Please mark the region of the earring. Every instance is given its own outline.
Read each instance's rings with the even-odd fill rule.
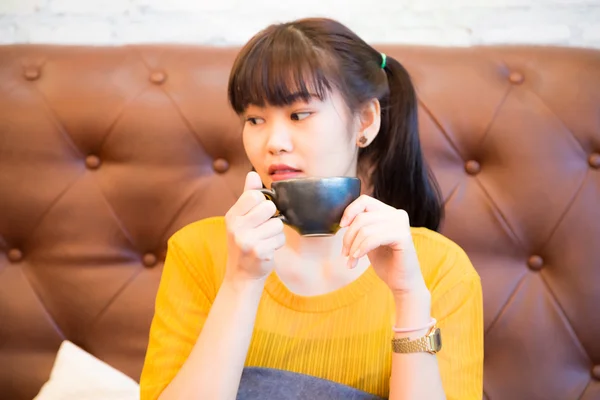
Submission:
[[[360,147],[364,147],[366,144],[368,140],[366,136],[361,136],[358,140]]]

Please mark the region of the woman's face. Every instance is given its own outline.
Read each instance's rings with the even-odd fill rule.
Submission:
[[[258,107],[250,104],[244,115],[243,140],[245,149],[250,161],[260,176],[265,186],[270,188],[272,182],[285,179],[300,177],[356,176],[358,149],[353,119],[339,92],[333,91],[322,101],[315,97],[309,103],[300,99],[289,106],[276,107],[272,106]]]

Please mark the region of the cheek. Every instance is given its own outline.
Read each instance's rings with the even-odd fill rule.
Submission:
[[[327,124],[326,125],[326,129],[323,133],[321,140],[323,144],[324,151],[331,154],[332,153],[336,154],[339,158],[344,159],[351,158],[355,151],[356,145],[353,139],[353,126],[348,120],[346,114],[339,111],[332,112]]]
[[[352,139],[351,134],[337,126],[337,130],[330,130],[322,134],[318,141],[319,145],[315,147],[315,153],[319,152],[319,155],[326,155],[341,162],[351,158],[354,156],[355,149],[355,145]]]
[[[251,163],[255,164],[259,151],[259,147],[256,140],[252,140],[246,132],[242,132],[242,139],[245,152]]]

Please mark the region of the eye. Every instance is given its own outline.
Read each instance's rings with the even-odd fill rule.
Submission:
[[[295,121],[299,121],[304,119],[311,115],[313,113],[309,112],[297,112],[291,114],[291,119]]]
[[[264,119],[257,117],[248,117],[247,119],[246,117],[246,122],[250,123],[252,125],[258,125],[264,123]]]

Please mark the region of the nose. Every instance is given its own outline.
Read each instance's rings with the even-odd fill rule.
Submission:
[[[271,154],[279,154],[285,152],[291,152],[293,149],[293,144],[291,128],[285,121],[272,121],[268,128],[267,151]]]

